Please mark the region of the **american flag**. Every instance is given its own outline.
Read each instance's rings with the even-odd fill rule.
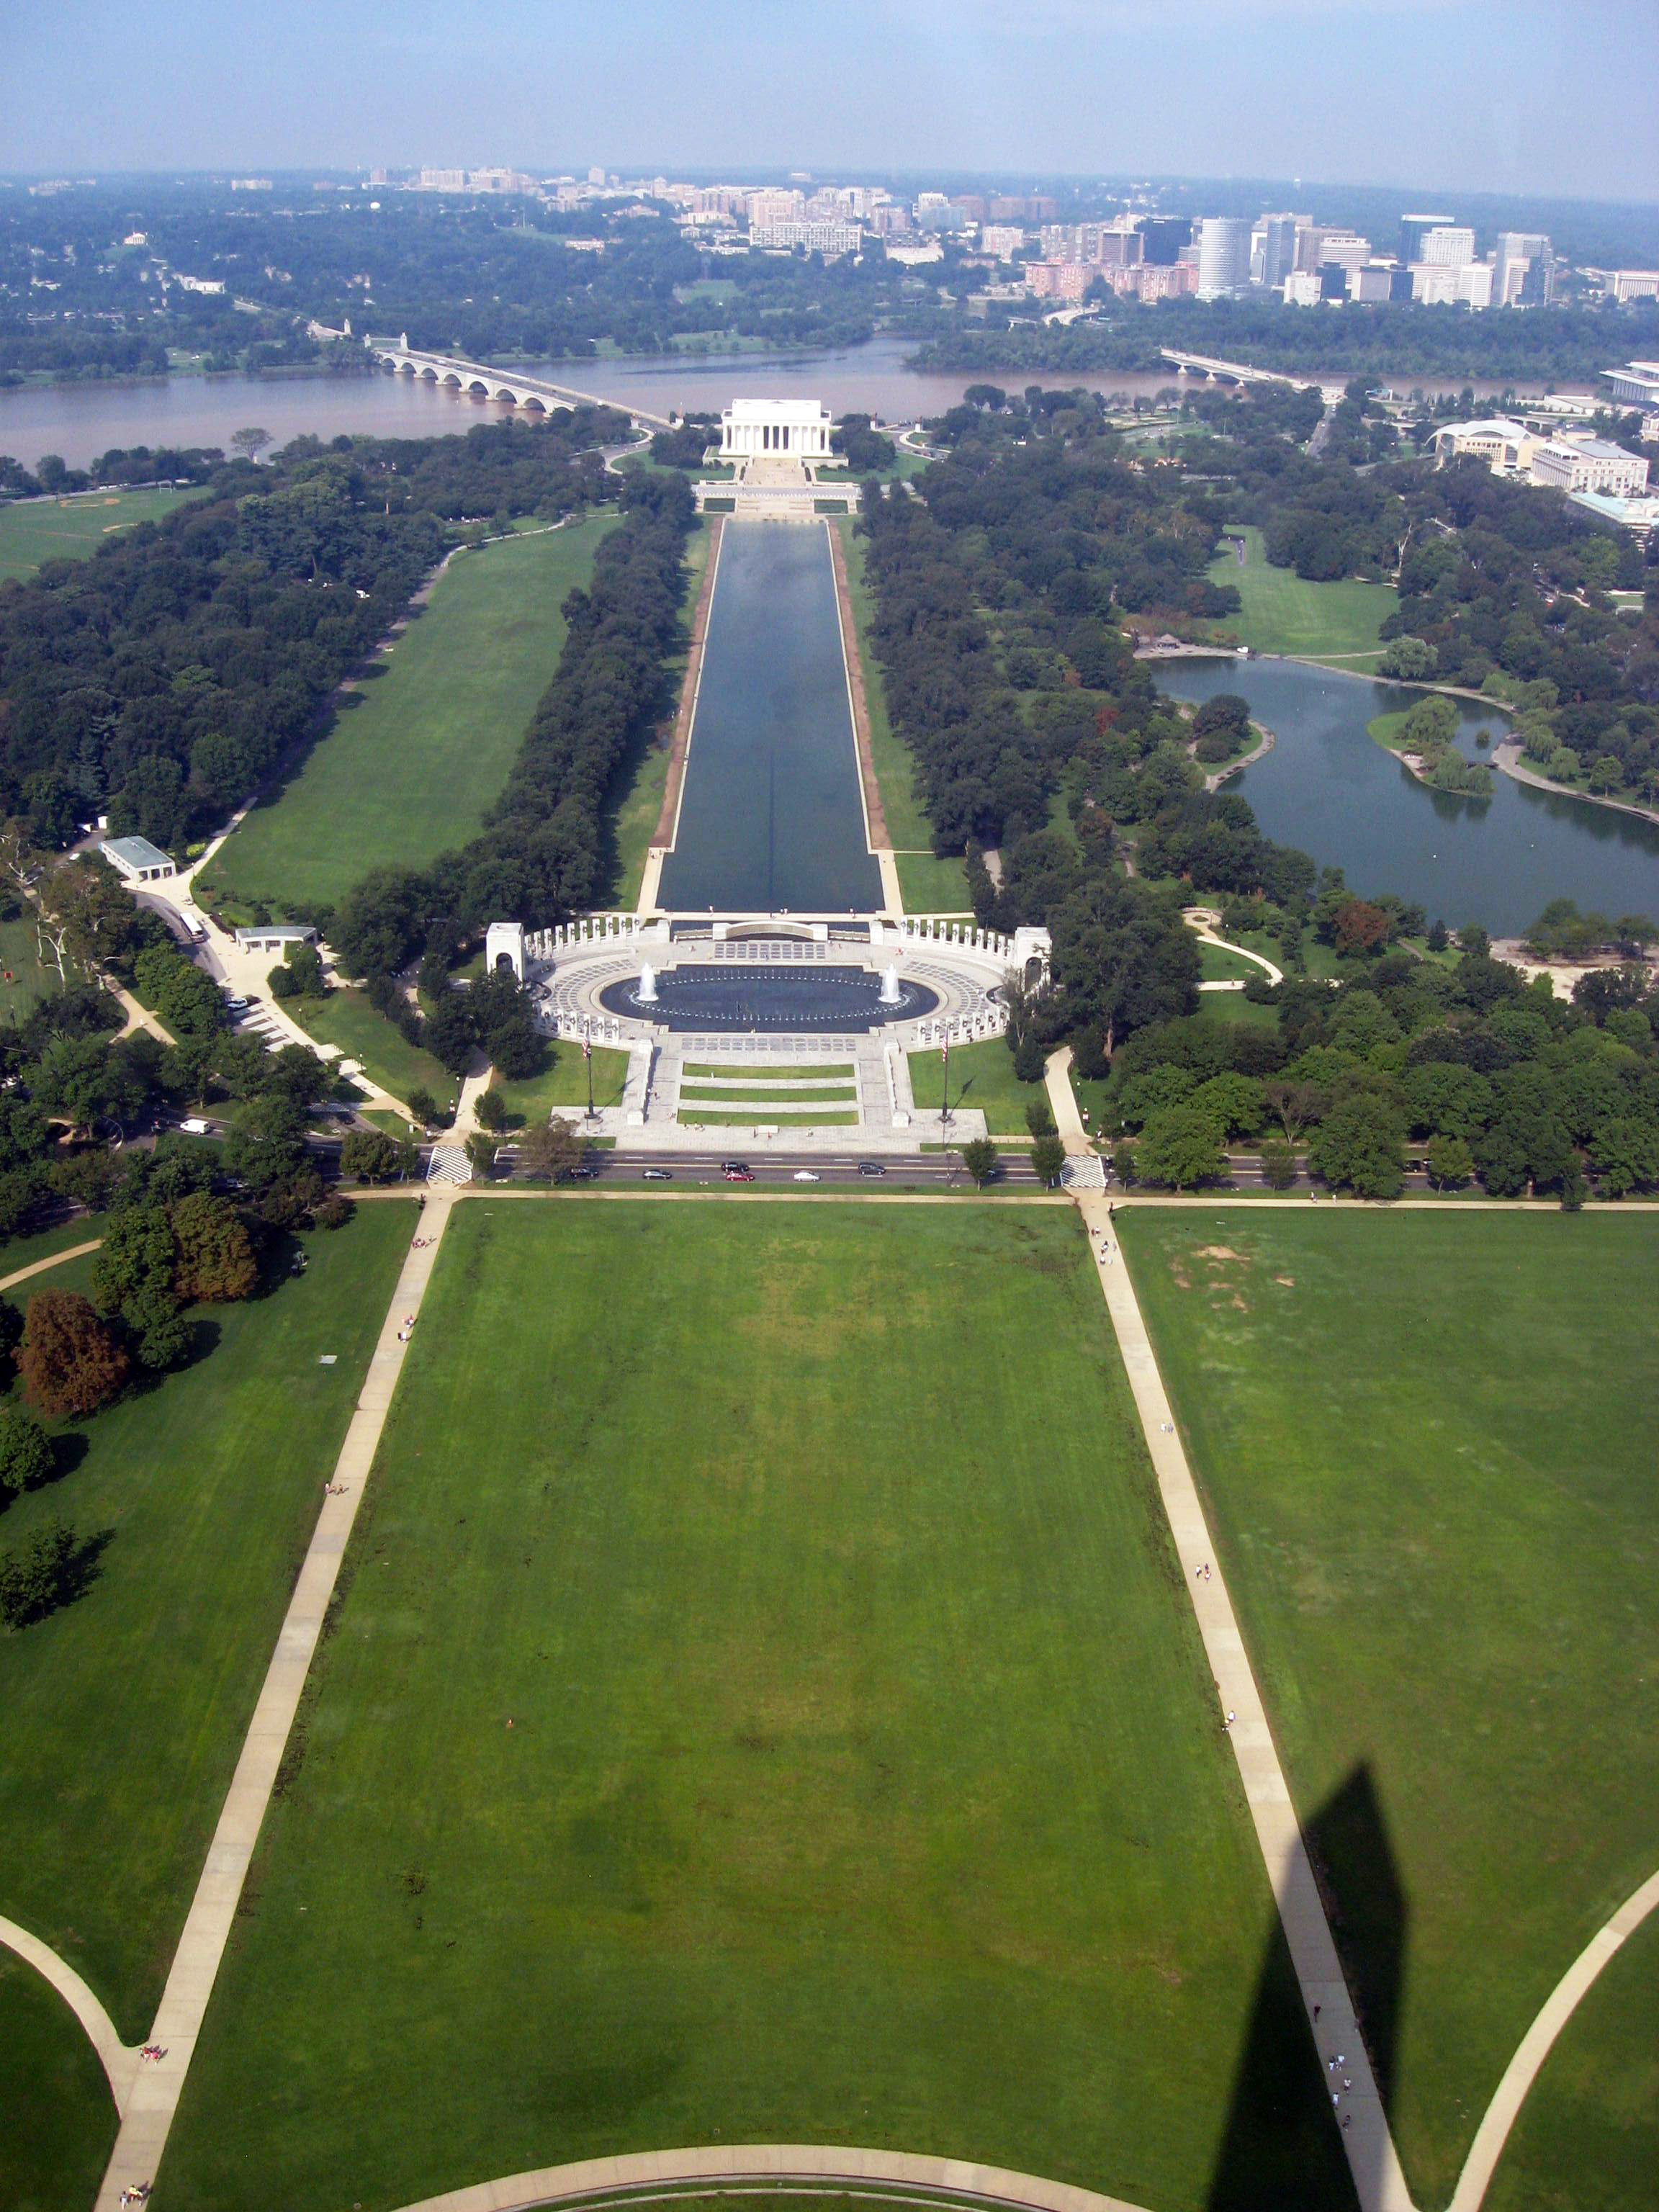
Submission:
[[[591,1044],[588,1039],[584,1036],[581,1044],[582,1055],[585,1060],[591,1059]]]

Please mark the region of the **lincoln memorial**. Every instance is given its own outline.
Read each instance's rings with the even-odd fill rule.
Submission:
[[[808,463],[832,459],[830,440],[834,419],[820,402],[799,399],[738,398],[721,415],[721,459],[742,460],[762,456],[785,457]]]

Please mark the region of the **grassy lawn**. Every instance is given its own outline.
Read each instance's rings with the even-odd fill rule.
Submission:
[[[510,1115],[527,1123],[544,1121],[556,1109],[586,1108],[588,1079],[579,1043],[566,1040],[546,1044],[550,1063],[540,1074],[520,1082],[500,1080],[495,1085],[507,1101]],[[595,1108],[621,1105],[630,1055],[621,1050],[595,1046],[592,1056],[592,1093]]]
[[[672,750],[672,718],[665,729],[653,734],[620,772],[606,810],[605,833],[611,842],[611,904],[630,910],[637,906],[650,846],[660,818]],[[684,617],[688,631],[708,561],[711,538],[706,525],[695,530],[687,544]],[[672,695],[677,702],[686,656],[678,655],[672,665]]]
[[[586,583],[598,544],[616,520],[606,513],[556,531],[513,537],[455,556],[426,605],[311,751],[285,789],[254,811],[217,854],[203,896],[248,902],[337,902],[373,866],[422,865],[472,836],[504,784],[534,711],[555,671],[566,633],[559,607],[570,588]]]
[[[1264,973],[1258,965],[1232,950],[1201,942],[1198,947],[1200,963],[1200,977],[1205,981],[1233,980],[1246,981],[1252,975],[1261,975]]]
[[[958,856],[937,857],[930,852],[916,853],[897,852],[895,860],[906,913],[969,915],[973,908],[968,890],[965,860]]]
[[[1345,655],[1380,651],[1379,625],[1395,607],[1397,594],[1390,586],[1355,581],[1307,582],[1290,568],[1273,568],[1267,560],[1259,530],[1243,528],[1247,556],[1242,566],[1229,548],[1210,567],[1210,580],[1237,588],[1243,601],[1241,614],[1225,622],[1243,643],[1261,652],[1310,657]]]
[[[57,1254],[102,1236],[105,1222],[103,1215],[81,1216],[32,1234],[15,1237],[0,1244],[0,1279]],[[21,1284],[11,1295],[17,1303],[27,1299],[35,1284]],[[42,1279],[39,1287],[48,1286]]]
[[[1320,1823],[1338,1928],[1392,2097],[1395,2134],[1419,2205],[1444,2203],[1482,2110],[1536,2010],[1587,1939],[1653,1869],[1659,1760],[1650,1690],[1659,1657],[1659,1519],[1653,1486],[1652,1421],[1659,1389],[1659,1221],[1636,1216],[1395,1215],[1322,1208],[1318,1213],[1130,1213],[1123,1242],[1202,1483],[1304,1821],[1347,1795]],[[1582,2205],[1625,2203],[1613,2186]]]
[[[682,1126],[713,1127],[763,1127],[786,1122],[799,1127],[856,1127],[859,1123],[859,1112],[817,1109],[805,1109],[783,1103],[748,1109],[705,1106],[694,1100],[681,1106],[676,1118]]]
[[[895,848],[930,848],[933,830],[916,791],[913,759],[908,749],[892,730],[886,707],[881,669],[870,641],[874,617],[873,601],[866,577],[866,546],[850,518],[838,526],[845,552],[858,648],[863,669],[871,732],[872,757],[890,837]]]
[[[1613,2207],[1630,2212],[1659,2205],[1659,1917],[1650,1916],[1607,1966],[1563,2032],[1528,2094],[1492,2179],[1486,2203],[1492,2212],[1584,2212],[1584,2208]]]
[[[1069,1212],[1036,1209],[576,1201],[461,1208],[452,1224],[346,1565],[337,1631],[320,1654],[302,1764],[269,1819],[161,2176],[173,2212],[243,2202],[252,2177],[289,2212],[386,2206],[527,2166],[617,2150],[714,2142],[847,2141],[977,2157],[1115,2190],[1161,2212],[1196,2212],[1224,2165],[1239,2203],[1348,2203],[1338,2144],[1083,1237]],[[1274,2073],[1274,2107],[1233,2095],[1242,2062]]]
[[[24,911],[0,922],[0,1018],[22,1021],[45,999],[54,994],[62,988],[57,973],[42,966],[39,955],[39,939],[32,911]]]
[[[0,581],[27,580],[46,561],[87,557],[111,536],[145,520],[158,520],[190,497],[202,495],[199,488],[148,488],[119,492],[106,492],[61,500],[0,503]]]
[[[712,1104],[745,1097],[763,1097],[787,1109],[823,1103],[857,1103],[856,1091],[850,1082],[839,1085],[821,1086],[803,1084],[783,1086],[757,1083],[738,1088],[727,1085],[688,1084],[682,1086],[681,1100]]]
[[[307,1239],[312,1265],[265,1298],[199,1315],[197,1364],[126,1398],[68,1435],[80,1461],[56,1481],[14,1502],[0,1519],[0,1541],[8,1550],[56,1515],[100,1547],[86,1594],[45,1622],[0,1640],[0,1711],[4,1712],[5,1757],[0,1763],[0,1907],[60,1952],[92,1984],[129,2042],[148,2028],[261,1678],[410,1231],[410,1207],[366,1206],[345,1230]]]
[[[338,1045],[343,1057],[360,1062],[371,1079],[393,1097],[406,1100],[410,1090],[422,1087],[452,1106],[459,1095],[459,1082],[431,1053],[410,1042],[388,1018],[378,1012],[362,991],[336,987],[319,998],[302,997],[284,1001],[285,1011],[319,1043]]]
[[[994,1037],[953,1047],[950,1054],[950,1106],[980,1109],[985,1114],[989,1133],[1026,1135],[1026,1106],[1034,1099],[1047,1099],[1043,1084],[1024,1085],[1015,1077],[1012,1054],[1002,1038]],[[908,1054],[915,1103],[921,1109],[938,1110],[943,1104],[943,1063],[939,1049],[930,1048]]]
[[[75,2015],[34,1969],[8,1950],[0,1949],[0,2202],[9,2212],[64,2212],[67,2207],[92,2204],[114,2140],[118,2117],[101,2067]]]

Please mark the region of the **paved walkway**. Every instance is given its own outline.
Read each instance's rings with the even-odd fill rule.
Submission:
[[[963,2160],[836,2146],[777,2144],[725,2146],[653,2152],[589,2160],[473,2185],[403,2208],[403,2212],[526,2212],[528,2208],[603,2199],[609,2196],[701,2185],[708,2189],[799,2183],[851,2190],[866,2196],[935,2197],[951,2203],[1017,2208],[1018,2212],[1139,2212],[1127,2201],[1022,2173]]]
[[[1590,1987],[1627,1938],[1659,1905],[1659,1872],[1654,1873],[1593,1937],[1546,2002],[1510,2063],[1477,2131],[1452,2198],[1449,2212],[1478,2212],[1515,2120],[1551,2048]]]
[[[1045,1087],[1058,1132],[1068,1157],[1093,1157],[1093,1151],[1070,1079],[1073,1055],[1070,1048],[1062,1048],[1047,1056],[1044,1073]]]
[[[0,1294],[43,1273],[100,1249],[103,1240],[99,1237],[78,1244],[64,1249],[0,1278]]]
[[[150,2184],[160,2164],[265,1812],[406,1351],[403,1333],[405,1316],[417,1316],[453,1203],[451,1193],[439,1188],[428,1196],[400,1275],[307,1553],[183,1931],[149,2040],[162,2047],[166,2056],[138,2074],[122,2117],[122,2126],[96,2202],[97,2212],[117,2212],[123,2190]]]
[[[1216,1686],[1218,1722],[1229,1733],[1317,2049],[1328,2076],[1361,2212],[1413,2212],[1409,2195],[1261,1697],[1152,1347],[1105,1194],[1085,1192],[1075,1199],[1095,1255],[1097,1268],[1152,1457],[1164,1505]]]
[[[91,2043],[106,2075],[118,2115],[123,2114],[141,2063],[138,2048],[124,2045],[105,2008],[80,1975],[55,1953],[17,1923],[0,1915],[0,1942],[36,1970],[67,2002]]]

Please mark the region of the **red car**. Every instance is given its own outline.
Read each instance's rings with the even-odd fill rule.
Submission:
[[[722,1164],[722,1172],[725,1179],[729,1182],[752,1182],[754,1178],[753,1173],[746,1164],[737,1161],[728,1161]]]

